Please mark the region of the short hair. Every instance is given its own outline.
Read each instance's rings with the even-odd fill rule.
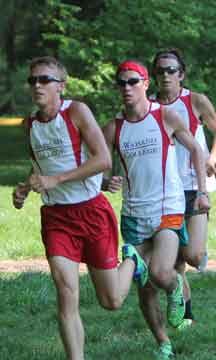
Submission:
[[[152,65],[152,74],[155,79],[156,73],[156,69],[158,60],[162,58],[171,58],[176,59],[178,63],[180,66],[180,71],[185,72],[186,72],[186,65],[184,61],[183,56],[180,51],[181,50],[173,48],[171,49],[167,49],[158,51],[155,56]]]
[[[30,64],[30,68],[31,72],[37,65],[42,65],[53,66],[57,68],[60,74],[60,77],[62,81],[66,81],[68,74],[66,69],[64,65],[59,62],[56,58],[49,56],[45,56],[41,57],[37,57],[31,60]]]

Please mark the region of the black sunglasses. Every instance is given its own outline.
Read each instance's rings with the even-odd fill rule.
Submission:
[[[55,77],[48,75],[39,75],[37,76],[32,76],[28,77],[27,82],[28,80],[29,85],[34,86],[38,81],[41,84],[47,84],[51,82],[61,82],[63,81]]]
[[[144,80],[144,78],[129,78],[128,80],[118,79],[117,80],[117,85],[121,87],[125,87],[127,84],[131,86],[133,86],[137,84],[142,80]]]
[[[157,67],[156,70],[156,75],[164,75],[166,73],[170,75],[174,74],[175,73],[180,70],[180,67],[179,66],[175,67],[177,66],[169,66],[165,67]]]

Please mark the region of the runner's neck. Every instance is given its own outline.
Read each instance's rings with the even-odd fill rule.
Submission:
[[[177,88],[179,89],[172,89],[167,91],[159,92],[157,98],[158,99],[160,103],[165,104],[163,105],[169,104],[175,101],[179,96],[181,92],[181,88]]]
[[[147,100],[145,103],[140,104],[135,107],[126,107],[124,112],[127,119],[128,120],[132,122],[135,122],[143,119],[149,111],[150,109],[151,102]]]

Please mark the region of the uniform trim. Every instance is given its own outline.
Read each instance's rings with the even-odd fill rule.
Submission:
[[[81,165],[81,140],[80,135],[78,131],[75,127],[72,120],[71,120],[69,112],[69,108],[64,109],[66,110],[60,111],[61,116],[64,119],[67,126],[68,131],[72,145],[75,157],[77,163],[77,167]]]
[[[193,111],[192,106],[191,91],[189,91],[189,94],[185,96],[184,95],[180,96],[180,99],[184,104],[185,105],[189,115],[190,129],[190,130],[194,137],[196,132],[196,131],[198,127],[198,124],[200,124],[200,122],[198,118],[195,115]]]
[[[164,127],[163,121],[164,109],[161,105],[160,108],[152,112],[152,114],[154,117],[160,129],[162,137],[162,165],[163,185],[163,191],[162,210],[162,214],[164,213],[164,209],[165,193],[165,189],[166,169],[166,165],[168,154],[168,150],[170,143],[170,139]]]

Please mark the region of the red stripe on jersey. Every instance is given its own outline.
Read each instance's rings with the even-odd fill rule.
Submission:
[[[166,169],[166,165],[168,154],[168,149],[170,144],[171,146],[171,142],[169,137],[164,127],[163,120],[163,108],[161,105],[160,108],[154,111],[152,111],[152,114],[157,122],[161,132],[162,138],[162,165],[163,185],[163,202],[164,204],[165,196],[165,185]],[[163,210],[164,212],[164,207]]]
[[[189,92],[189,95],[185,96],[181,96],[180,98],[185,105],[189,115],[189,127],[191,132],[194,137],[197,129],[199,124],[200,124],[200,120],[197,118],[193,112],[192,105],[191,92]],[[192,165],[193,167],[191,156],[190,157],[190,163],[191,177],[193,180],[192,171]],[[193,181],[192,182],[193,184]]]
[[[71,141],[75,157],[77,163],[77,167],[81,165],[81,137],[79,132],[75,127],[71,119],[69,112],[69,108],[64,109],[66,110],[60,111],[60,112],[67,126],[68,131]]]
[[[162,165],[163,181],[165,181],[166,162],[167,160],[168,152],[168,148],[171,143],[170,139],[164,127],[163,120],[163,108],[161,105],[160,108],[154,111],[153,109],[152,114],[157,122],[159,127],[160,127],[162,138]]]
[[[191,93],[190,91],[189,95],[185,96],[181,96],[180,98],[181,100],[185,105],[187,109],[189,116],[189,127],[191,132],[194,137],[195,135],[195,134],[199,124],[200,124],[200,120],[196,117],[193,111],[192,106]]]

